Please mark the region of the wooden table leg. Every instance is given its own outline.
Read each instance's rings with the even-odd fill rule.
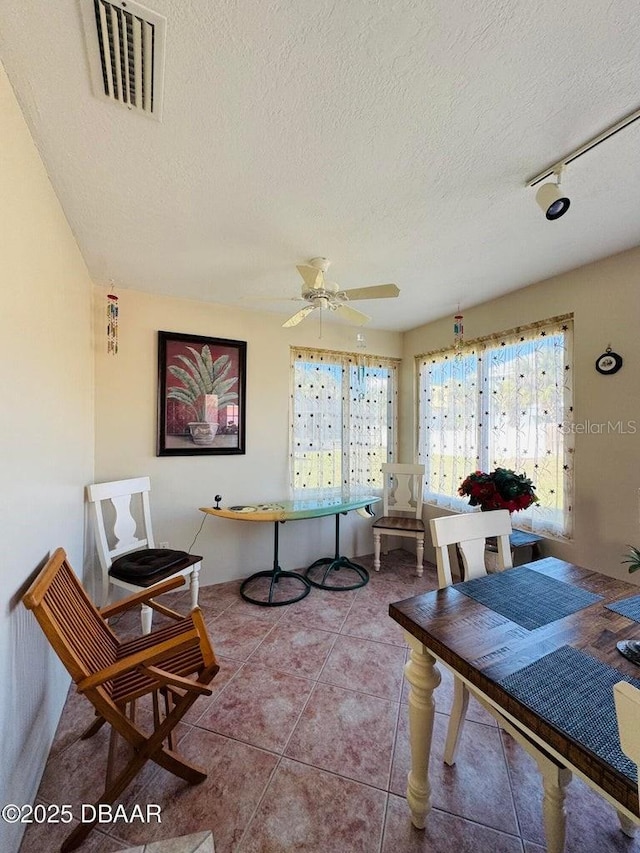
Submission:
[[[428,771],[435,713],[435,703],[433,699],[433,690],[440,684],[441,676],[435,664],[435,659],[417,639],[406,633],[405,638],[411,649],[409,662],[405,665],[405,676],[411,687],[409,698],[409,724],[411,755],[411,768],[408,776],[407,799],[411,814],[412,824],[420,830],[425,827],[426,817],[430,809],[430,796],[431,790],[428,777]]]
[[[620,811],[617,811],[619,821],[622,832],[629,838],[634,838],[636,834],[637,826],[629,817]]]
[[[559,767],[552,762],[547,760],[540,754],[539,760],[537,761],[543,784],[543,818],[545,830],[547,853],[563,853],[565,845],[566,828],[565,790],[572,777],[571,773],[568,769]]]

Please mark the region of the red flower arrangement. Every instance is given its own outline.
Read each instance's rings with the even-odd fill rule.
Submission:
[[[458,494],[462,496],[469,496],[469,505],[474,506],[480,506],[482,510],[507,509],[510,513],[525,509],[539,500],[535,493],[535,487],[525,474],[516,474],[512,469],[496,468],[494,472],[488,473],[477,471],[467,476],[458,490]]]

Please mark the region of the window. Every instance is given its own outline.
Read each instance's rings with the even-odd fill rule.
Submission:
[[[419,391],[419,457],[425,468],[425,500],[455,510],[467,510],[468,500],[457,495],[458,487],[467,474],[476,470],[490,471],[498,467],[510,468],[533,479],[540,502],[512,517],[515,525],[535,532],[570,537],[572,500],[572,317],[565,316],[464,345],[458,352],[451,350],[418,357]]]
[[[395,459],[397,388],[397,360],[359,354],[292,348],[291,439],[291,486],[295,497],[328,497],[344,491],[352,495],[374,493],[382,489],[381,463]]]

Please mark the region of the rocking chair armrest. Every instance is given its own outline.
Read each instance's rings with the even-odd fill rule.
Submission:
[[[149,599],[148,604],[153,610],[163,615],[176,620],[183,620],[186,616],[158,602],[153,599]]]
[[[160,642],[153,646],[127,656],[81,680],[77,685],[78,692],[83,692],[99,686],[143,665],[151,665],[162,661],[168,657],[185,650],[200,645],[200,637],[198,632],[194,627],[177,636]]]
[[[152,665],[143,665],[142,669],[163,684],[203,695],[212,695],[213,691],[207,687],[191,680],[174,674]]]
[[[147,603],[151,598],[169,591],[185,584],[185,576],[176,576],[139,592],[131,595],[112,604],[107,605],[99,610],[101,616],[105,619],[132,608],[140,604]]]

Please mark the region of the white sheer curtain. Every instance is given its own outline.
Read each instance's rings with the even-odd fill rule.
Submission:
[[[382,490],[381,463],[395,460],[397,409],[397,360],[363,354],[311,349],[292,348],[291,371],[291,485],[294,498],[331,497],[341,493],[355,497],[361,494],[377,494]]]
[[[425,499],[450,509],[463,510],[468,508],[467,498],[460,498],[456,493],[462,479],[474,470],[491,471],[498,467],[510,468],[533,479],[540,502],[512,516],[514,527],[570,538],[572,530],[573,459],[572,420],[572,317],[563,316],[469,343],[457,355],[453,350],[419,357],[419,458],[426,465]]]

